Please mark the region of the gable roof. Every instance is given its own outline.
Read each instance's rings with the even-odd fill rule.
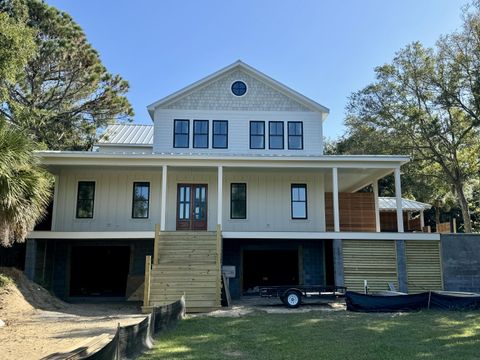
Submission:
[[[402,199],[402,209],[405,211],[417,211],[430,209],[431,205],[429,204],[403,198]],[[379,197],[379,211],[396,211],[396,197]]]
[[[172,102],[180,99],[189,94],[194,90],[199,89],[220,78],[224,75],[233,70],[240,69],[257,79],[265,83],[276,90],[298,102],[313,111],[320,112],[322,113],[322,120],[325,120],[329,112],[329,109],[322,105],[296,91],[279,82],[250,66],[240,60],[238,60],[232,64],[223,68],[212,74],[200,80],[195,82],[188,86],[147,106],[148,111],[152,119],[155,109]]]
[[[112,125],[108,125],[104,133],[101,137],[96,145],[102,146],[117,145],[121,145],[126,146],[130,145],[153,146],[153,125],[133,124],[114,124]]]

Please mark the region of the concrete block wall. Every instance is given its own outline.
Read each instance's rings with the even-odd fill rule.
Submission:
[[[322,240],[319,240],[314,242],[305,242],[303,245],[303,279],[305,285],[325,285],[325,266],[324,243]]]
[[[452,291],[480,292],[480,234],[441,234],[441,241],[442,261],[444,286],[445,290]]]

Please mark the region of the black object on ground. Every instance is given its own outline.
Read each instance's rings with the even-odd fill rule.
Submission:
[[[417,311],[423,309],[462,310],[476,310],[480,309],[480,294],[468,293],[461,293],[437,292],[433,291],[414,294],[390,296],[365,294],[349,291],[347,291],[345,295],[347,310],[359,312],[386,312],[409,311]]]

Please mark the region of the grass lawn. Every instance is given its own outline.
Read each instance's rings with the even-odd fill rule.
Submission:
[[[424,311],[416,313],[396,314],[366,314],[341,311],[332,312],[314,311],[309,313],[267,314],[258,312],[239,318],[194,317],[186,319],[179,324],[176,329],[164,333],[156,339],[155,349],[144,355],[141,359],[290,359],[459,359],[480,359],[480,312],[450,312]]]

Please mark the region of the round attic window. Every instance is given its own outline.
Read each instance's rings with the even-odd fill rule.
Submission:
[[[231,90],[234,95],[237,96],[242,96],[246,94],[247,88],[246,84],[242,81],[235,81],[231,86]]]

